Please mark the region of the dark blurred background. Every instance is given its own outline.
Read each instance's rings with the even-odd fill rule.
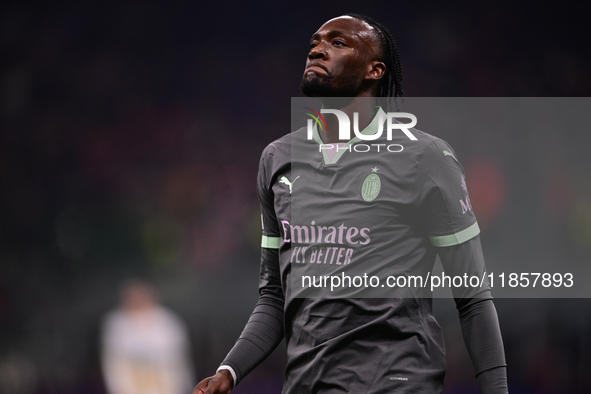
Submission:
[[[327,19],[348,12],[364,13],[389,27],[397,39],[404,69],[404,90],[407,96],[542,96],[583,97],[591,95],[591,56],[589,10],[584,2],[497,1],[493,2],[391,2],[329,1],[316,3],[168,1],[129,0],[90,2],[22,0],[0,4],[0,394],[104,394],[99,357],[100,324],[106,312],[116,307],[121,283],[130,278],[143,278],[158,290],[162,304],[176,311],[189,326],[195,374],[199,379],[212,374],[241,331],[257,299],[260,223],[255,181],[260,153],[266,144],[290,131],[290,96],[300,96],[299,85],[311,34]],[[448,140],[465,166],[474,207],[482,229],[483,247],[489,266],[499,262],[517,267],[521,259],[536,259],[559,270],[564,263],[591,264],[591,229],[590,134],[555,129],[555,133],[516,132],[512,150],[489,148],[500,141],[494,133],[473,137],[474,145],[462,143],[462,135],[425,130]],[[589,299],[548,300],[496,300],[505,341],[511,393],[591,393],[591,309]],[[446,333],[449,367],[445,393],[476,393],[475,378],[462,341],[453,300],[436,300],[437,315]],[[237,388],[236,393],[279,393],[284,359],[283,346]]]

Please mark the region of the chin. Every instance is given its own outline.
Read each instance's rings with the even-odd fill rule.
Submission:
[[[321,86],[323,85],[318,77],[313,77],[311,78],[304,78],[300,85],[300,89],[303,94],[309,97],[320,97],[324,96],[321,94],[325,89]]]
[[[345,76],[340,78],[339,86],[334,86],[334,81],[329,78],[322,78],[322,79],[315,75],[307,79],[305,74],[300,86],[301,92],[308,97],[355,97],[360,88],[356,84],[356,80],[354,76]]]

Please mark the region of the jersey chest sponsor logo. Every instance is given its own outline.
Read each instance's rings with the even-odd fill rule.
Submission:
[[[352,226],[346,226],[343,222],[338,226],[324,226],[318,225],[314,219],[309,226],[303,225],[292,225],[286,220],[281,220],[282,232],[282,238],[285,243],[291,243],[291,247],[289,252],[289,262],[300,264],[308,263],[312,264],[339,265],[346,265],[355,260],[354,257],[355,247],[368,245],[371,241],[369,228],[360,228]]]
[[[312,244],[319,243],[334,244],[365,245],[369,244],[371,240],[369,234],[371,230],[368,228],[360,228],[352,226],[345,226],[344,222],[337,226],[325,226],[317,225],[316,221],[312,220],[310,226],[302,225],[293,225],[287,220],[280,220],[283,231],[283,241],[287,243],[289,242],[299,244]]]
[[[376,199],[381,189],[381,180],[377,174],[378,168],[372,168],[372,173],[367,176],[363,182],[361,189],[361,193],[362,197],[365,201],[370,202]]]

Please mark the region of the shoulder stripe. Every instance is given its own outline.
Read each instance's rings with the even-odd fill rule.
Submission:
[[[261,247],[265,248],[274,249],[279,249],[280,243],[280,237],[271,237],[263,235],[261,243]]]
[[[440,247],[444,247],[456,245],[460,244],[469,240],[481,233],[478,225],[476,221],[474,224],[467,228],[457,233],[449,235],[441,236],[429,236],[431,243],[435,246]]]

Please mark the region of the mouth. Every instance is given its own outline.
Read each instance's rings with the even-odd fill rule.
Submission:
[[[323,71],[324,73],[328,73],[328,71],[323,65],[316,63],[311,63],[307,65],[305,71],[316,71],[319,69]]]

